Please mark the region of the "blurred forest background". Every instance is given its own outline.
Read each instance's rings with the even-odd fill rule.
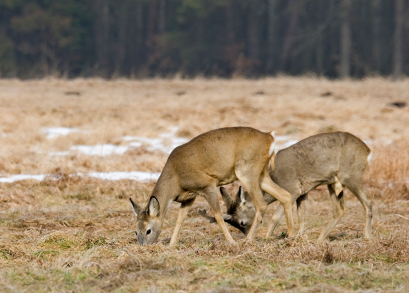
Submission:
[[[396,78],[409,74],[409,0],[151,0],[0,0],[0,77],[36,78],[50,75],[68,77],[86,76],[117,77],[143,77],[180,75],[186,77],[201,75],[227,77],[236,76],[255,77],[280,73],[295,75],[310,73],[334,78],[355,77],[374,75],[392,76]]]

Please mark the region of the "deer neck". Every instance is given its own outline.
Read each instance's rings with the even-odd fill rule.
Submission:
[[[151,196],[153,196],[159,201],[160,209],[160,218],[163,219],[168,209],[173,201],[180,193],[180,189],[177,178],[176,174],[167,168],[164,168],[152,192]]]

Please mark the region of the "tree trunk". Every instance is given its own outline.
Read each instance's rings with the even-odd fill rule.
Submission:
[[[275,62],[277,54],[278,42],[277,37],[278,17],[277,12],[277,8],[279,0],[268,0],[268,37],[267,35],[268,41],[268,50],[267,71],[272,74],[275,70]]]
[[[394,44],[393,67],[393,78],[396,80],[401,78],[402,74],[402,64],[403,60],[402,51],[402,32],[403,28],[404,8],[404,0],[395,0],[395,21],[394,40]]]
[[[287,7],[291,8],[291,13],[288,28],[284,39],[282,48],[280,56],[280,61],[279,65],[280,71],[286,71],[291,48],[295,41],[295,36],[297,31],[298,23],[300,8],[300,0],[291,0]]]
[[[373,41],[372,48],[373,60],[375,72],[379,74],[381,67],[380,65],[381,61],[381,36],[380,32],[381,26],[381,0],[372,0],[372,11],[373,15],[372,19],[373,19],[372,23],[373,33]]]
[[[350,70],[351,48],[351,42],[352,44],[351,37],[350,21],[351,5],[351,0],[342,0],[341,8],[341,35],[340,33],[341,39],[340,41],[341,45],[340,67],[339,78],[347,78],[350,74]]]
[[[95,24],[95,41],[96,59],[95,68],[96,74],[104,77],[108,77],[109,57],[109,50],[108,46],[109,42],[109,11],[108,0],[95,0],[94,2],[95,8],[97,12],[97,18]]]
[[[144,9],[142,0],[136,3],[136,34],[134,42],[134,51],[132,55],[132,59],[133,61],[131,67],[131,75],[135,75],[141,71],[143,64],[143,60],[145,60],[145,56],[144,27],[144,22],[143,15]]]
[[[232,46],[235,42],[235,34],[236,30],[234,12],[234,3],[233,1],[229,1],[229,5],[227,5],[226,10],[226,30],[227,44],[228,46]]]
[[[123,68],[125,57],[127,41],[127,29],[126,31],[127,23],[127,19],[129,6],[129,2],[126,0],[121,2],[121,4],[116,7],[118,11],[116,16],[117,18],[117,41],[114,47],[116,52],[113,56],[114,58],[114,77],[120,76],[123,72]]]
[[[314,50],[315,56],[315,70],[318,75],[323,75],[325,71],[324,65],[325,51],[325,44],[332,41],[324,35],[326,35],[326,30],[329,26],[327,23],[324,27],[324,24],[327,20],[327,13],[332,14],[334,10],[334,2],[335,1],[331,0],[327,3],[328,0],[318,1],[314,14],[316,31],[320,31],[320,33],[317,37]]]
[[[260,53],[259,50],[259,17],[257,14],[256,8],[253,3],[253,6],[249,8],[248,29],[248,54],[249,58],[256,61],[259,60]]]
[[[166,0],[159,0],[159,8],[158,25],[158,31],[159,33],[163,33],[165,29],[166,25]]]
[[[148,17],[147,22],[148,22],[147,33],[147,38],[148,46],[153,46],[154,41],[157,30],[158,18],[158,0],[150,0],[149,3]]]

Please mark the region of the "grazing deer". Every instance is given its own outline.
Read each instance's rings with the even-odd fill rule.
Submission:
[[[248,232],[247,239],[251,240],[266,211],[267,205],[263,198],[261,189],[271,194],[283,204],[287,220],[289,236],[294,234],[294,224],[292,214],[292,208],[291,195],[272,181],[268,174],[270,158],[274,155],[275,143],[273,133],[265,133],[249,127],[234,127],[214,130],[200,135],[189,142],[174,149],[170,155],[154,188],[146,207],[142,209],[130,199],[134,212],[137,217],[137,236],[139,244],[144,245],[155,243],[160,234],[164,217],[168,208],[172,201],[180,202],[181,206],[177,220],[175,229],[170,242],[171,246],[175,244],[183,221],[197,196],[202,195],[208,202],[215,219],[221,227],[226,238],[230,243],[235,244],[224,221],[219,203],[217,186],[228,184],[239,180],[246,189],[252,201],[255,212],[253,218],[254,222]]]
[[[366,215],[366,221],[364,236],[369,239],[371,235],[372,203],[365,195],[362,181],[363,175],[371,156],[371,152],[364,142],[350,133],[342,132],[336,132],[316,135],[305,139],[285,149],[279,151],[275,156],[274,169],[270,170],[270,176],[274,182],[292,194],[292,203],[296,202],[299,221],[302,227],[305,220],[305,204],[308,197],[308,192],[320,185],[327,185],[333,208],[333,219],[322,232],[319,237],[319,241],[325,239],[344,214],[345,210],[343,195],[343,190],[346,186],[358,199],[364,207]],[[255,214],[255,209],[248,194],[240,187],[234,201],[225,189],[221,188],[222,196],[227,208],[227,213],[224,217],[225,221],[246,234],[248,233]],[[271,236],[283,213],[283,209],[279,206],[274,214],[266,236]],[[267,206],[277,199],[265,192],[263,196]],[[199,210],[199,214],[213,222],[214,218],[207,215],[206,210]]]

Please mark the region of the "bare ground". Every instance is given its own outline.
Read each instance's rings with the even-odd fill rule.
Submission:
[[[41,182],[31,180],[0,184],[0,292],[99,292],[103,291],[128,292],[249,292],[270,291],[309,292],[407,292],[409,285],[409,107],[399,108],[389,104],[398,101],[409,102],[409,79],[398,82],[375,78],[358,81],[331,81],[323,79],[281,77],[274,79],[250,80],[239,79],[229,80],[164,80],[158,79],[139,81],[120,80],[108,81],[94,79],[69,81],[53,79],[33,81],[0,80],[0,175],[6,177],[15,174],[52,174]],[[233,237],[242,245],[238,248],[228,246],[218,225],[207,222],[198,215],[197,208],[208,208],[204,199],[196,202],[183,226],[178,245],[174,248],[167,247],[176,219],[179,204],[173,204],[167,216],[158,244],[147,247],[138,246],[133,232],[134,218],[128,200],[130,196],[140,203],[144,203],[155,183],[141,183],[130,180],[108,181],[74,176],[78,172],[137,171],[160,172],[168,155],[157,151],[148,151],[145,146],[132,149],[123,155],[89,156],[74,152],[67,156],[51,156],[48,152],[65,151],[77,144],[92,145],[106,143],[122,145],[124,135],[156,137],[173,126],[179,127],[178,136],[189,138],[215,128],[238,125],[251,126],[266,131],[276,130],[278,134],[300,139],[317,133],[340,130],[349,131],[368,142],[373,151],[373,157],[365,176],[365,187],[374,204],[373,240],[363,239],[364,215],[362,206],[350,192],[346,193],[346,214],[333,231],[329,240],[320,243],[315,240],[332,215],[330,202],[325,187],[312,192],[308,205],[309,218],[306,225],[293,240],[282,238],[286,228],[284,219],[272,239],[265,239],[266,223],[258,232],[255,242],[243,244],[244,236],[232,227]],[[41,127],[75,127],[81,131],[48,140]],[[276,206],[268,209],[267,224]]]

